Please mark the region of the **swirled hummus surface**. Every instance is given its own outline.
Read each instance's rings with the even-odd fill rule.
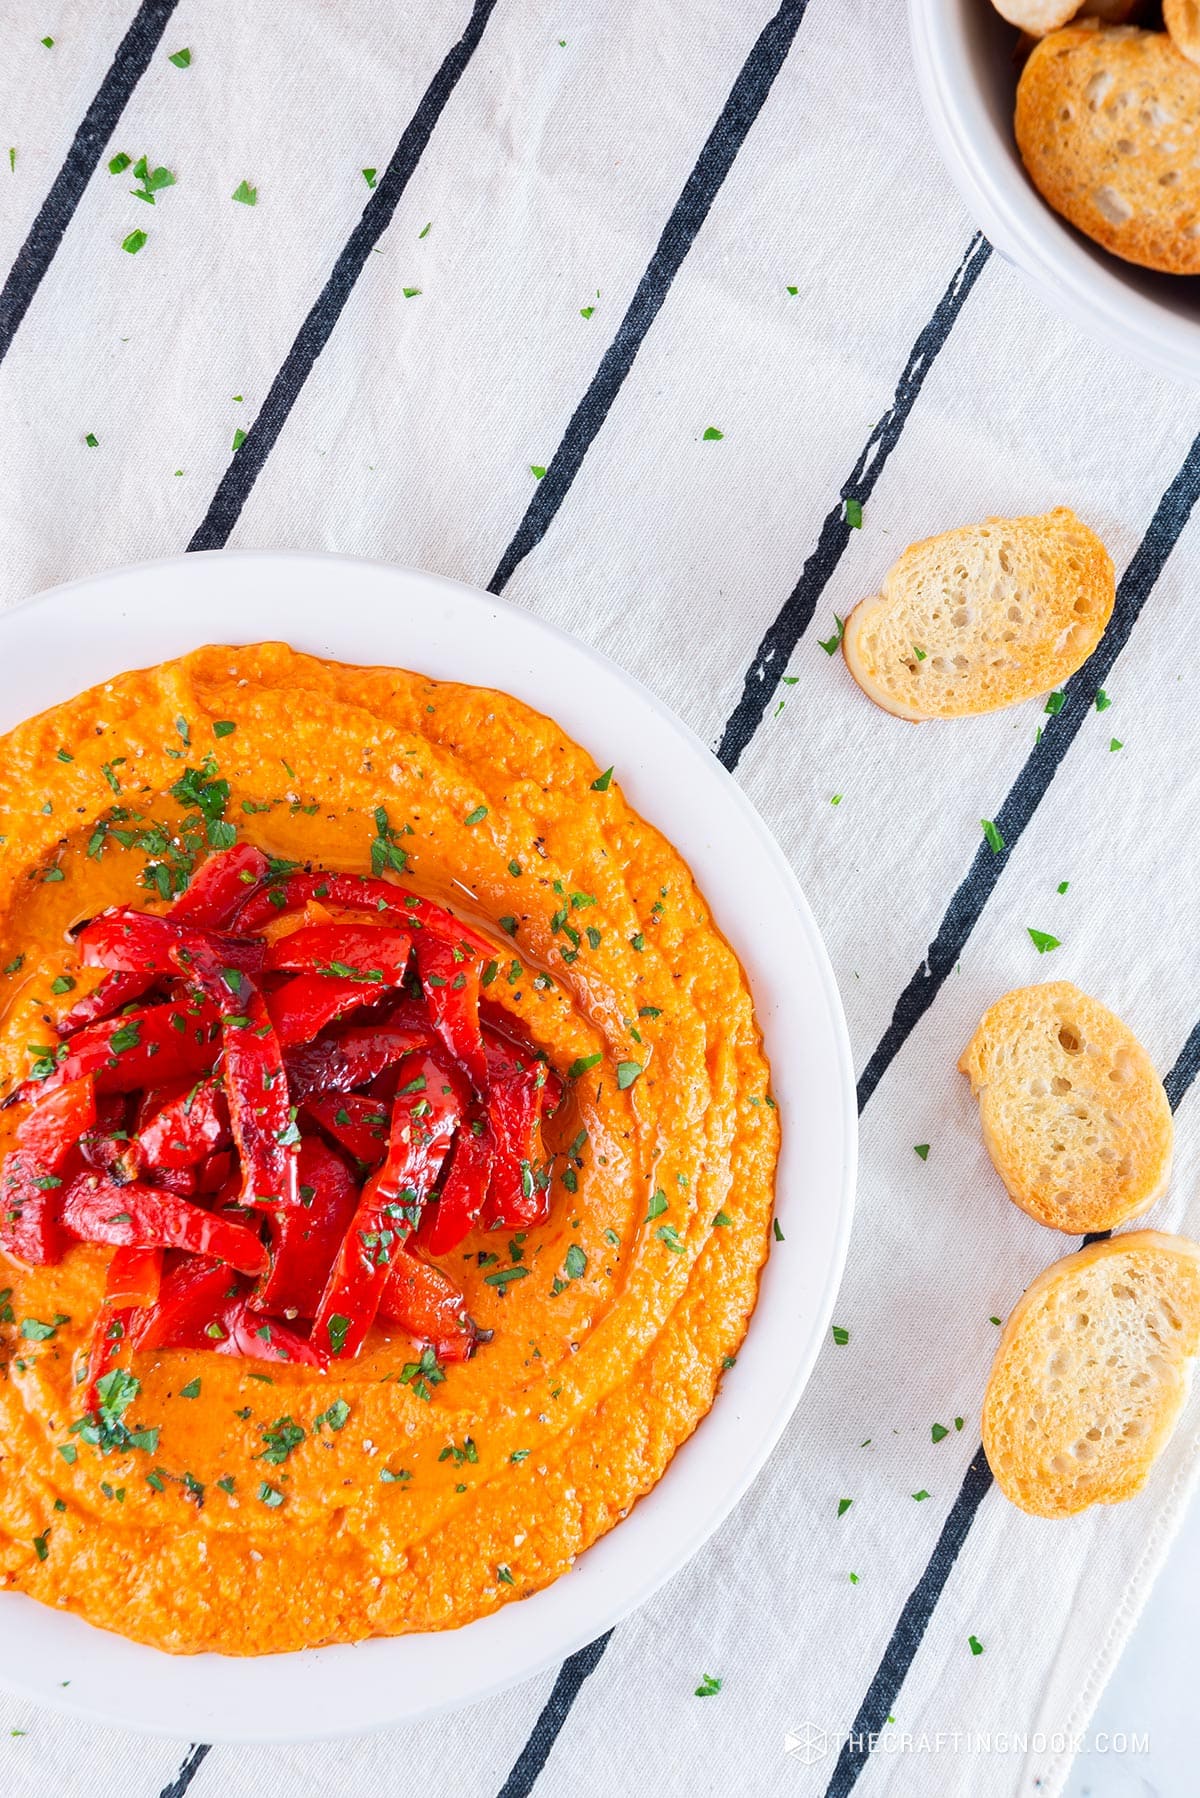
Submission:
[[[567,1098],[545,1130],[553,1183],[548,1221],[522,1234],[478,1230],[444,1260],[487,1341],[432,1381],[411,1377],[412,1341],[396,1325],[376,1324],[359,1359],[323,1371],[174,1349],[134,1356],[137,1390],[122,1422],[143,1446],[100,1447],[77,1432],[81,1372],[111,1250],[80,1244],[54,1267],[0,1258],[0,1576],[4,1585],[162,1649],[253,1654],[461,1624],[550,1583],[651,1488],[707,1410],[748,1325],[770,1231],[779,1126],[746,980],[680,856],[622,800],[618,771],[609,776],[550,720],[506,695],[387,669],[340,666],[270,645],[213,648],[108,682],[10,732],[0,755],[0,1099],[14,1090],[53,1041],[53,1023],[98,977],[79,965],[70,930],[114,903],[156,910],[188,874],[176,784],[209,757],[230,790],[223,821],[270,856],[321,868],[370,873],[382,807],[410,888],[451,907],[495,942],[489,998],[513,1014],[567,1082]],[[12,1147],[25,1105],[0,1108],[0,1155]]]

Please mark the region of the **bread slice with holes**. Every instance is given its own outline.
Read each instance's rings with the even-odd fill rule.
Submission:
[[[1176,48],[1193,64],[1200,64],[1200,0],[1163,0],[1163,16],[1165,25]]]
[[[1195,122],[1200,113],[1200,71],[1166,34],[1124,26],[1097,30],[1095,20],[1077,23],[1041,39],[1026,62],[1018,86],[1015,119],[1017,144],[1029,175],[1047,202],[1071,223],[1114,254],[1141,266],[1176,274],[1200,273],[1200,157],[1196,156]]]
[[[1102,636],[1115,602],[1114,566],[1100,539],[1067,507],[1016,519],[992,518],[912,544],[887,573],[880,594],[861,602],[845,621],[842,648],[848,669],[869,698],[899,717],[915,720],[975,715],[1006,707],[1058,687],[1086,660]]]
[[[1191,1361],[1200,1345],[1200,1246],[1180,1237],[1142,1230],[1095,1243],[1051,1266],[1029,1286],[1007,1321],[988,1382],[982,1416],[983,1445],[998,1486],[1015,1505],[1035,1515],[1052,1518],[1076,1514],[1094,1504],[1120,1503],[1140,1490],[1169,1436],[1187,1395]]]
[[[1010,991],[987,1011],[958,1063],[979,1102],[983,1139],[996,1169],[1014,1201],[1042,1224],[1074,1235],[1110,1229],[1145,1210],[1166,1188],[1173,1145],[1173,1120],[1166,1093],[1143,1046],[1115,1014],[1068,982],[1053,982]]]

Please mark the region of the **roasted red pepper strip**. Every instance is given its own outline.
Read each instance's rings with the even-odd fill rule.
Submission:
[[[128,907],[113,907],[97,915],[82,929],[77,940],[83,965],[125,972],[145,972],[156,978],[188,970],[193,961],[207,954],[220,968],[232,968],[252,976],[260,973],[267,948],[259,937],[244,937],[206,929],[173,918],[138,911]]]
[[[242,1205],[296,1203],[296,1149],[300,1138],[291,1104],[281,1048],[264,999],[247,975],[227,966],[218,966],[213,957],[206,953],[191,958],[188,972],[222,1014],[225,1086],[234,1140],[242,1163]]]
[[[57,1173],[81,1136],[95,1126],[97,1118],[94,1078],[88,1074],[63,1085],[40,1100],[17,1128],[17,1140],[20,1147],[31,1152],[49,1173]]]
[[[294,1048],[312,1041],[320,1032],[345,1014],[379,997],[381,988],[367,979],[333,978],[318,974],[304,974],[297,976],[267,995],[267,1007],[282,1047]]]
[[[481,1218],[487,1197],[495,1145],[486,1115],[476,1110],[456,1134],[447,1170],[435,1204],[424,1207],[416,1239],[418,1246],[430,1255],[443,1255],[456,1248]]]
[[[289,1088],[295,1103],[326,1095],[345,1093],[367,1084],[407,1054],[432,1044],[432,1033],[426,1027],[411,1027],[392,1022],[348,1027],[331,1032],[289,1054],[286,1063]]]
[[[217,929],[229,921],[249,890],[267,874],[270,865],[264,853],[250,845],[238,845],[211,855],[195,873],[187,890],[174,901],[169,914],[175,920]],[[110,974],[97,988],[76,1002],[57,1025],[59,1036],[65,1038],[85,1025],[110,1017],[121,1008],[141,997],[154,982],[154,974],[133,971]]]
[[[254,934],[272,918],[296,909],[315,899],[345,908],[369,912],[411,931],[424,929],[451,942],[467,942],[483,955],[492,953],[489,941],[445,908],[384,880],[342,873],[299,871],[252,893],[236,916],[235,927],[241,933]]]
[[[549,1210],[549,1191],[537,1180],[543,1159],[540,1130],[546,1069],[537,1062],[532,1067],[514,1070],[494,1081],[488,1094],[488,1117],[495,1145],[489,1183],[486,1218],[492,1227],[527,1228],[545,1219]]]
[[[403,1250],[395,1258],[385,1285],[379,1309],[379,1315],[399,1324],[420,1342],[432,1345],[439,1361],[459,1361],[468,1359],[473,1352],[477,1338],[475,1325],[467,1313],[463,1296],[447,1275]]]
[[[403,978],[413,941],[408,933],[387,925],[329,923],[305,926],[273,942],[267,949],[265,967],[267,972],[284,971],[321,974],[344,978],[360,975],[372,978],[376,985],[396,986]]]
[[[470,946],[457,942],[450,943],[426,930],[415,933],[414,945],[420,981],[431,1016],[450,1054],[464,1065],[478,1093],[487,1090],[488,1071],[479,1017],[480,963]]]
[[[72,1038],[66,1054],[45,1078],[26,1080],[11,1097],[32,1100],[92,1072],[97,1095],[135,1091],[206,1072],[212,1067],[220,1050],[216,1011],[206,1003],[175,1003],[149,1006],[85,1027]]]
[[[148,1308],[157,1302],[161,1286],[164,1250],[159,1247],[118,1247],[114,1252],[107,1271],[104,1304],[115,1311],[136,1307]]]
[[[0,1177],[0,1247],[31,1265],[47,1265],[59,1262],[67,1245],[60,1221],[63,1182],[59,1176],[51,1174],[27,1150],[15,1150],[6,1155]]]
[[[136,1182],[120,1185],[100,1173],[81,1174],[64,1189],[61,1211],[62,1227],[77,1240],[135,1247],[176,1247],[226,1263],[253,1276],[266,1271],[266,1249],[254,1231],[197,1207],[172,1193]]]
[[[383,1166],[366,1182],[351,1226],[344,1239],[322,1296],[313,1332],[314,1341],[338,1359],[356,1356],[376,1315],[391,1264],[402,1243],[419,1219],[420,1207],[433,1188],[463,1113],[464,1097],[460,1075],[450,1073],[428,1054],[413,1054],[400,1067],[401,1084],[393,1106],[388,1156]]]
[[[328,1358],[317,1346],[283,1323],[250,1309],[246,1301],[237,1301],[226,1308],[222,1320],[227,1333],[225,1339],[210,1345],[218,1352],[275,1363],[288,1363],[325,1368]]]
[[[229,1267],[191,1255],[170,1258],[165,1265],[158,1299],[150,1309],[133,1312],[128,1330],[135,1349],[145,1350],[171,1346],[212,1348],[228,1335],[222,1318],[227,1306],[241,1290],[238,1276]]]
[[[377,1166],[387,1154],[390,1120],[390,1105],[382,1100],[359,1094],[348,1094],[342,1097],[306,1102],[304,1112],[316,1122],[360,1163],[372,1167]]]
[[[343,1158],[315,1136],[302,1139],[298,1158],[299,1205],[274,1208],[268,1214],[271,1255],[270,1270],[248,1300],[252,1309],[311,1318],[315,1316],[330,1269],[354,1217],[358,1202],[358,1183]]]
[[[201,1163],[231,1140],[229,1110],[219,1076],[173,1088],[169,1093],[157,1095],[160,1101],[139,1129],[136,1139],[145,1166],[152,1169],[187,1168]]]

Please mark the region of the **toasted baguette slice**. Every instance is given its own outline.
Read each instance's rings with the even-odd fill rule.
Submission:
[[[1165,34],[1125,26],[1097,31],[1092,20],[1073,25],[1040,40],[1026,63],[1018,85],[1015,122],[1017,144],[1030,177],[1050,206],[1112,253],[1139,265],[1175,274],[1200,273],[1200,169],[1193,142],[1193,127],[1200,109],[1200,72]]]
[[[1200,64],[1200,0],[1163,0],[1164,23],[1176,48],[1193,64]]]
[[[1187,1393],[1191,1360],[1200,1345],[1200,1247],[1184,1238],[1143,1230],[1096,1243],[1057,1262],[1032,1282],[1008,1319],[995,1358],[983,1405],[982,1442],[999,1487],[1021,1509],[1044,1518],[1072,1515],[1096,1503],[1118,1503],[1138,1492],[1171,1432]]]
[[[993,5],[1003,18],[1031,36],[1039,38],[1065,25],[1079,11],[1081,0],[993,0]]]
[[[1165,1189],[1173,1145],[1173,1119],[1165,1091],[1145,1050],[1116,1015],[1068,982],[1054,982],[1011,991],[988,1010],[958,1064],[979,1100],[983,1139],[998,1173],[1014,1201],[1044,1225],[1073,1234],[1109,1229],[1145,1210]]]
[[[1019,31],[1027,31],[1032,38],[1044,38],[1048,31],[1057,31],[1077,14],[1082,0],[990,0],[997,12]]]
[[[1012,705],[1060,685],[1086,660],[1102,636],[1116,599],[1113,564],[1101,541],[1066,507],[1042,514],[961,527],[910,546],[888,572],[880,594],[859,603],[845,623],[842,649],[852,677],[875,703],[898,716],[914,720],[981,714]]]

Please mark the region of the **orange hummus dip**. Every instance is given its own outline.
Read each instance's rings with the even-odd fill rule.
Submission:
[[[400,1378],[414,1346],[399,1326],[377,1321],[359,1358],[321,1370],[169,1348],[133,1356],[137,1390],[123,1421],[147,1446],[102,1449],[78,1434],[82,1369],[112,1250],[80,1243],[56,1266],[30,1267],[0,1250],[0,1584],[167,1651],[255,1654],[463,1624],[555,1581],[653,1485],[708,1410],[747,1327],[770,1234],[779,1126],[746,980],[679,854],[623,801],[618,782],[546,717],[505,695],[388,669],[340,666],[266,644],[214,648],[109,682],[17,728],[0,744],[0,1101],[26,1079],[64,1012],[98,977],[80,965],[69,931],[109,905],[163,910],[154,867],[180,854],[180,774],[210,757],[230,789],[225,815],[241,840],[305,866],[368,874],[380,806],[407,859],[405,884],[452,909],[496,944],[490,999],[513,1014],[567,1082],[567,1097],[545,1130],[553,1180],[548,1221],[522,1234],[476,1230],[444,1262],[487,1341],[432,1382]],[[0,1157],[29,1107],[0,1108]]]

